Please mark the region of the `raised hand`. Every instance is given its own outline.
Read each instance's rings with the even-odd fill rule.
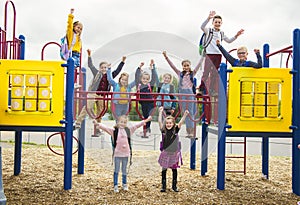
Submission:
[[[168,52],[164,51],[162,53],[165,58],[167,58],[167,53]]]
[[[74,8],[71,8],[70,11],[71,14],[75,13],[74,12]]]
[[[126,62],[125,61],[127,57],[126,56],[122,56],[122,62]]]
[[[216,14],[216,12],[214,11],[210,11],[208,18],[209,19],[213,18]]]
[[[87,53],[90,58],[91,55],[91,50],[89,49],[87,49]]]

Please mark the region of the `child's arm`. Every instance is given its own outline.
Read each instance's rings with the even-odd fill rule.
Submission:
[[[111,70],[111,68],[110,66],[107,70],[107,79],[110,84],[114,87],[117,85],[117,82],[114,81],[113,78]]]
[[[201,30],[206,33],[208,33],[208,30],[210,29],[206,28],[206,26],[210,20],[211,19],[215,16],[216,12],[214,11],[210,11],[208,18],[206,19],[205,20],[202,24],[201,26]]]
[[[184,113],[184,114],[178,124],[178,128],[182,128],[181,127],[184,122],[186,118],[189,113],[189,112],[187,109]]]
[[[113,135],[114,128],[111,128],[101,123],[99,123],[95,120],[93,120],[93,124],[97,126],[96,127],[97,129],[101,129],[106,132],[110,135]]]
[[[139,83],[140,83],[141,73],[142,66],[144,65],[144,62],[141,62],[139,66],[136,70],[135,75],[135,83],[137,87]]]
[[[152,59],[150,64],[151,74],[151,78],[150,85],[153,86],[154,86],[155,83],[157,88],[158,84],[158,76],[156,68],[154,62],[154,60]]]
[[[244,33],[244,29],[242,29],[238,31],[236,35],[231,38],[228,38],[225,34],[223,40],[228,43],[231,43],[235,40],[242,34]]]
[[[148,122],[152,120],[152,118],[150,115],[147,119],[140,121],[142,122],[137,123],[134,125],[130,127],[129,127],[131,134],[133,134],[135,130],[144,125]]]
[[[166,51],[163,51],[163,55],[172,69],[174,70],[177,75],[181,74],[180,73],[180,69],[179,71],[176,67],[171,61],[168,57]]]
[[[87,49],[88,57],[88,66],[93,74],[94,77],[97,73],[99,71],[97,69],[93,64],[91,56],[91,50],[89,49]]]
[[[127,56],[123,56],[122,59],[122,60],[119,64],[117,68],[118,69],[115,69],[112,73],[112,78],[115,78],[121,71],[125,63],[126,57]]]
[[[74,17],[73,12],[74,14],[74,10],[75,9],[71,8],[70,13],[68,16],[67,27],[66,37],[67,37],[69,43],[68,45],[68,49],[72,48],[71,47],[71,43],[73,40],[73,21]]]
[[[196,66],[193,71],[193,72],[194,77],[202,65],[204,60],[205,60],[205,58],[201,56],[199,61],[197,65]]]
[[[234,58],[221,46],[223,45],[221,45],[219,40],[218,39],[216,43],[219,49],[228,62],[233,66],[235,61],[238,60]]]
[[[259,49],[254,49],[254,51],[257,57],[257,63],[255,62],[249,61],[249,67],[258,68],[262,68],[262,57],[261,57]]]
[[[158,121],[160,130],[164,129],[163,128],[163,123],[162,114],[164,109],[162,105],[160,108],[159,106],[159,110]]]

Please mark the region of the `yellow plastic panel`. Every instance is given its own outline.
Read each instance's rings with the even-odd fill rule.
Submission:
[[[38,82],[39,87],[49,87],[50,85],[50,80],[51,76],[49,75],[40,75],[39,78],[39,82],[38,80],[39,84]]]
[[[268,94],[267,97],[267,105],[273,105],[277,106],[279,103],[279,96],[276,94]]]
[[[36,109],[37,101],[35,100],[30,100],[26,99],[25,102],[25,111],[28,111],[26,112],[31,111],[36,111]]]
[[[253,82],[249,81],[247,81],[249,82],[245,81],[241,83],[241,87],[242,93],[249,93],[253,92]]]
[[[241,106],[241,116],[244,117],[252,117],[253,113],[252,115],[252,111],[253,107],[251,106]]]
[[[281,68],[266,68],[258,69],[242,67],[234,67],[232,73],[229,73],[228,98],[228,124],[232,126],[227,131],[260,132],[291,132],[290,125],[291,127],[292,111],[292,76],[290,73],[291,69]],[[260,105],[262,108],[257,105],[255,105],[248,107],[241,103],[242,96],[246,91],[249,93],[259,94],[263,94],[267,96],[265,104]],[[278,95],[278,104],[275,105],[276,101],[274,96],[269,98],[267,97],[272,94]],[[268,104],[270,100],[273,105],[274,102],[274,106],[269,106]],[[250,92],[250,85],[253,84],[253,90]],[[253,110],[253,116],[250,116],[251,107]]]
[[[35,87],[26,87],[25,90],[25,98],[34,99],[38,98],[37,97],[37,88]]]
[[[13,98],[22,98],[23,96],[23,88],[21,87],[12,87],[11,92],[12,99]]]
[[[50,111],[50,100],[39,100],[38,105],[38,110],[42,112]]]
[[[266,91],[266,82],[264,81],[255,81],[254,84],[254,92],[257,93],[265,93]]]
[[[252,105],[253,103],[253,99],[252,94],[242,94],[241,97],[241,104],[244,105]]]
[[[37,86],[37,75],[29,74],[25,76],[26,83],[24,84],[27,86]]]
[[[265,106],[254,106],[254,117],[259,117],[257,118],[265,117]]]
[[[39,88],[38,94],[38,98],[41,99],[49,99],[50,97],[50,88]]]
[[[1,99],[6,99],[0,101],[0,125],[31,126],[63,126],[59,123],[64,117],[64,68],[60,66],[64,61],[44,61],[22,60],[0,60],[0,93]],[[50,89],[50,98],[45,100],[39,101],[37,99],[35,109],[23,108],[23,104],[27,101],[32,99],[28,98],[28,93],[24,92],[24,103],[22,99],[11,99],[11,106],[8,105],[9,93],[9,86],[13,84],[13,76],[23,76],[25,80],[20,80],[15,84],[23,87],[24,91],[29,88],[36,89],[36,96],[46,88]],[[44,106],[39,106],[39,102],[44,102]],[[43,80],[42,86],[38,86],[42,83]]]
[[[24,76],[22,75],[12,75],[12,77],[11,82],[12,86],[22,86],[24,81]]]
[[[11,102],[11,109],[15,111],[22,111],[23,109],[23,99],[12,99]]]
[[[268,106],[267,109],[267,117],[275,118],[278,117],[279,113],[278,110],[278,106]]]
[[[265,103],[265,94],[256,94],[255,92],[254,99],[254,105],[264,105]]]
[[[267,92],[270,93],[278,93],[279,91],[279,85],[281,85],[277,82],[268,82],[267,85]]]

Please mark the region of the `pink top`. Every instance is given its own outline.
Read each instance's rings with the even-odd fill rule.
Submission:
[[[193,84],[190,79],[189,73],[187,73],[183,76],[181,88],[184,89],[188,89],[193,87]],[[176,67],[171,60],[167,57],[166,58],[167,61],[170,66],[179,77],[180,79],[180,70],[177,68]],[[198,63],[192,72],[193,72],[193,76],[195,76],[195,75],[201,66],[204,59],[205,58],[200,58],[199,62]]]
[[[117,144],[114,153],[114,157],[129,157],[130,155],[130,149],[128,141],[127,136],[126,130],[123,128],[117,128],[120,130],[118,131]],[[105,125],[101,123],[99,123],[99,128],[106,132],[110,135],[113,136],[114,129],[115,129],[114,127],[112,128]],[[133,134],[135,130],[144,125],[144,121],[141,121],[141,122],[134,124],[136,125],[128,126],[128,127],[130,131],[130,135],[132,135]]]

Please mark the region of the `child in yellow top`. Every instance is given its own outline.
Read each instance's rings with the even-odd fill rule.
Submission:
[[[74,60],[75,67],[79,67],[80,65],[81,48],[82,48],[81,38],[80,37],[82,32],[83,26],[81,22],[77,21],[73,22],[74,17],[73,12],[74,14],[74,10],[73,7],[70,11],[70,14],[68,15],[67,30],[66,35],[68,43],[68,48],[72,50],[72,56]],[[74,44],[72,48],[73,39],[76,38],[76,39]]]

